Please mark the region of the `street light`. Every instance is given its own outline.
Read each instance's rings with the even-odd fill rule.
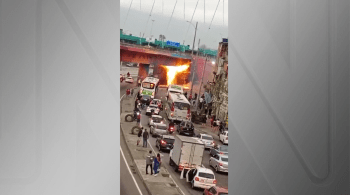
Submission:
[[[194,45],[195,43],[196,34],[198,22],[196,22],[196,26],[193,25],[195,24],[193,24],[189,21],[185,21],[191,24],[195,29],[195,33],[193,42],[192,53],[193,56]]]
[[[212,61],[212,64],[215,65],[215,61]]]

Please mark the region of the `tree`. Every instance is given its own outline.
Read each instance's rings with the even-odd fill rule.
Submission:
[[[208,47],[204,44],[203,44],[199,47],[202,49],[208,49]]]

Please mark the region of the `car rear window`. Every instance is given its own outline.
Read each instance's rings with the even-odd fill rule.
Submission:
[[[208,136],[202,136],[202,139],[209,140],[213,140],[213,138]]]
[[[228,193],[220,193],[217,195],[228,195]]]
[[[153,122],[158,123],[159,123],[163,120],[162,119],[157,117],[154,117],[152,118]]]
[[[186,110],[190,109],[190,105],[186,103],[179,102],[175,102],[174,105],[175,108],[181,110]]]
[[[175,140],[173,139],[166,138],[164,139],[167,143],[172,144],[173,144]]]
[[[220,151],[227,152],[228,152],[228,146],[224,145],[223,145],[221,146],[220,147]]]
[[[157,127],[155,128],[162,130],[167,130],[167,127],[165,126],[157,125]]]
[[[214,175],[209,173],[199,172],[198,175],[200,177],[211,179],[214,179]]]
[[[222,157],[221,160],[225,162],[228,162],[228,158],[226,157]]]

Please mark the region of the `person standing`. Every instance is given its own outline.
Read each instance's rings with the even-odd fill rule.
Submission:
[[[130,77],[130,73],[128,71],[127,76],[128,77]]]
[[[158,158],[154,158],[153,167],[154,172],[154,176],[157,176],[158,174],[159,163]]]
[[[158,173],[160,169],[162,163],[160,153],[157,154],[157,159],[159,163],[159,164]]]
[[[136,125],[140,127],[141,127],[141,121],[140,123],[141,119],[141,113],[139,112],[135,113],[137,114],[137,124]]]
[[[131,88],[131,96],[133,96],[134,92],[134,88]]]
[[[153,159],[152,152],[150,149],[149,153],[146,158],[146,174],[148,174],[148,167],[150,167],[151,171],[151,175],[153,175],[153,171],[152,167]]]
[[[144,131],[143,128],[142,126],[138,134],[137,146],[138,146],[141,140],[141,138],[143,134]]]
[[[143,147],[147,147],[147,141],[149,138],[149,134],[146,128],[143,134]]]

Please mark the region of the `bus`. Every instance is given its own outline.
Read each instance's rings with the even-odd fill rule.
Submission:
[[[141,96],[144,95],[150,96],[153,100],[155,96],[158,91],[159,83],[159,79],[157,78],[151,77],[147,77],[142,81],[140,89],[140,94]]]
[[[187,121],[191,121],[191,116],[190,103],[187,99],[183,94],[175,93],[169,93],[169,98],[168,96],[167,104],[165,104],[165,111],[168,119],[173,122]]]
[[[167,89],[167,93],[166,95],[168,98],[170,92],[171,93],[175,93],[182,94],[184,93],[183,88],[182,86],[178,85],[176,85],[170,84]]]

